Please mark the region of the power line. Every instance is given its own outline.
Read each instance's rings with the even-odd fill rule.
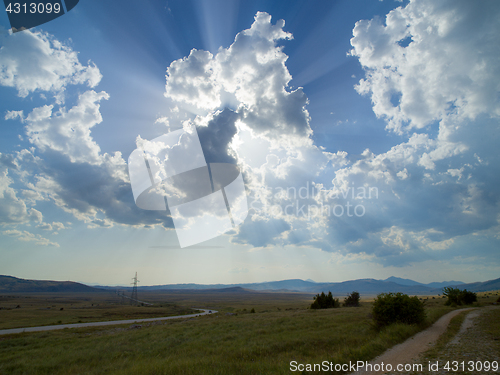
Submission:
[[[130,302],[131,305],[138,302],[137,287],[137,285],[139,281],[137,278],[137,273],[136,271],[135,276],[132,280],[133,280],[133,287],[132,294]]]

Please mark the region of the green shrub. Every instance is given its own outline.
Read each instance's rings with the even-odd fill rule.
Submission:
[[[375,324],[379,327],[383,327],[395,323],[416,324],[420,324],[424,322],[425,318],[424,303],[420,301],[416,296],[412,297],[402,293],[383,293],[378,295],[373,305],[372,313]]]
[[[461,290],[457,288],[445,287],[443,290],[443,295],[449,297],[445,304],[446,305],[461,305],[463,304],[468,305],[473,303],[477,301],[477,297],[476,293],[469,291],[465,290]]]
[[[311,304],[310,308],[313,309],[317,309],[336,308],[340,307],[340,303],[337,297],[334,299],[331,292],[330,293],[329,291],[327,296],[323,291],[321,294],[317,294],[317,295],[313,297],[314,302]]]
[[[470,291],[464,290],[463,290],[461,294],[461,298],[462,302],[466,305],[473,304],[471,303],[477,302],[477,297],[476,293]]]
[[[447,297],[448,299],[445,304],[446,305],[461,305],[460,298],[460,290],[457,288],[446,287],[444,288],[443,289],[443,295]]]
[[[359,305],[360,294],[356,291],[353,291],[352,293],[347,296],[344,300],[344,306],[347,307],[358,307]]]

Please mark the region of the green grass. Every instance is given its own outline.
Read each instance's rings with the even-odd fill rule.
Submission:
[[[490,338],[498,342],[500,339],[500,310],[498,308],[487,312],[482,316],[480,318],[479,323],[479,327],[490,336]]]
[[[358,309],[343,309],[318,311],[276,312],[213,316],[169,322],[138,329],[113,329],[73,330],[16,336],[0,342],[0,364],[0,373],[71,374],[75,373],[158,374],[202,373],[227,374],[288,373],[289,363],[293,359],[299,362],[368,357],[371,353],[365,339],[379,336],[371,327],[366,317],[370,307],[366,306]],[[388,342],[392,342],[393,332],[382,336],[376,343],[381,348]]]
[[[344,308],[321,310],[306,309],[312,300],[312,296],[300,294],[280,294],[276,293],[223,295],[215,293],[211,295],[183,293],[150,294],[148,301],[166,301],[184,308],[195,307],[217,309],[219,314],[144,325],[140,329],[129,326],[101,327],[0,336],[0,374],[237,374],[290,374],[290,361],[301,363],[320,363],[325,360],[335,363],[372,359],[390,347],[408,338],[452,309],[444,305],[444,299],[426,299],[427,323],[421,326],[393,325],[379,331],[373,327],[370,302],[363,302],[359,308]],[[255,314],[249,312],[253,308],[257,310]],[[226,315],[227,311],[236,315]],[[151,308],[141,307],[144,311]]]
[[[59,293],[51,294],[29,294],[4,295],[0,296],[0,329],[62,324],[130,319],[136,319],[189,314],[194,312],[188,307],[182,307],[170,301],[157,300],[154,306],[132,306],[128,304],[122,305],[120,298],[111,293],[78,293],[70,295]]]

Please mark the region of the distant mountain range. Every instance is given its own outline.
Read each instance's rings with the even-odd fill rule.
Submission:
[[[145,291],[165,290],[174,291],[208,291],[212,292],[219,289],[225,289],[239,287],[248,290],[257,291],[317,293],[330,291],[335,295],[343,295],[355,291],[365,295],[374,295],[386,292],[400,292],[411,295],[425,295],[442,294],[442,287],[451,286],[476,292],[481,291],[500,290],[500,278],[495,280],[466,284],[460,281],[433,282],[426,284],[421,283],[411,280],[394,277],[390,277],[384,280],[366,279],[362,279],[333,283],[322,283],[297,279],[257,283],[227,284],[212,284],[208,285],[191,283],[189,284],[173,284],[150,286],[140,286],[139,289]],[[100,286],[100,288],[111,289],[117,289],[114,287],[110,287]],[[122,289],[129,290],[131,287],[123,287]]]
[[[331,291],[335,296],[344,295],[356,290],[363,295],[374,295],[386,292],[400,292],[411,295],[428,295],[441,294],[443,286],[451,286],[476,292],[496,290],[500,290],[500,279],[466,284],[460,281],[436,282],[425,284],[408,279],[390,277],[384,280],[362,279],[333,283],[324,283],[294,279],[278,281],[257,283],[229,284],[214,284],[210,285],[196,284],[174,284],[150,286],[138,286],[141,291],[154,291],[165,290],[179,292],[183,291],[213,293],[241,293],[247,291],[286,292],[319,293]],[[83,292],[101,292],[105,290],[130,290],[132,287],[114,287],[106,286],[92,287],[79,283],[67,281],[63,282],[57,281],[28,280],[7,276],[0,276],[0,293],[31,292],[64,292],[68,293]]]
[[[18,293],[33,292],[48,293],[59,292],[70,293],[93,292],[103,292],[104,290],[95,288],[79,283],[68,281],[63,281],[29,280],[8,276],[4,276],[0,275],[0,293]]]
[[[426,284],[421,283],[408,279],[400,278],[392,276],[382,281],[387,281],[396,283],[400,285],[413,286],[426,286],[432,288],[441,288],[449,286],[458,286],[465,283],[458,281],[453,281],[437,282],[433,282]]]

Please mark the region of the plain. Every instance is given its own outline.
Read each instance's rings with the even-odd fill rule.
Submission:
[[[36,324],[69,323],[71,319],[106,320],[134,317],[159,316],[167,312],[172,315],[195,308],[217,309],[219,314],[154,323],[18,334],[0,337],[0,374],[254,374],[290,374],[290,361],[301,363],[320,363],[324,361],[335,363],[370,360],[392,346],[402,341],[431,324],[453,308],[444,305],[445,300],[438,296],[421,297],[425,300],[427,319],[423,326],[392,325],[380,331],[374,327],[371,317],[371,298],[362,299],[361,306],[319,310],[309,309],[313,295],[290,293],[260,293],[240,290],[236,292],[165,292],[143,293],[141,299],[155,304],[151,306],[122,306],[119,297],[111,294],[61,295],[2,296],[0,315],[2,328],[18,326],[26,321],[29,312],[24,312],[20,300],[46,314],[33,319]],[[493,303],[498,297],[498,293],[479,293],[478,306]],[[67,321],[64,313],[71,311]]]

